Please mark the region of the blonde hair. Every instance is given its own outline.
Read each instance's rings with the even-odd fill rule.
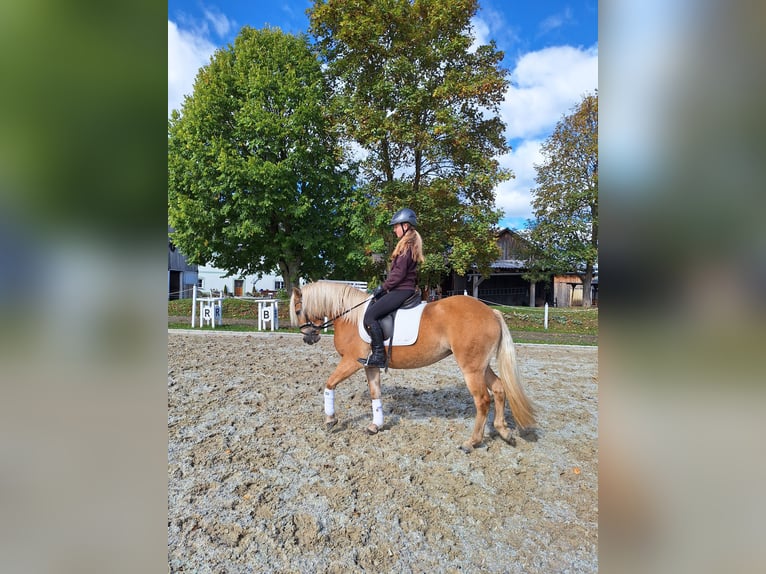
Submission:
[[[412,258],[416,263],[422,263],[424,259],[422,244],[422,238],[415,228],[410,225],[408,229],[399,240],[392,253],[391,257],[392,259],[406,250],[409,250]]]

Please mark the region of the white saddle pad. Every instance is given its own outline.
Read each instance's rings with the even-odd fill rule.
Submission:
[[[427,303],[422,301],[418,306],[410,309],[400,309],[397,311],[394,325],[393,346],[405,346],[414,344],[417,340],[418,336],[420,322],[423,311]],[[358,324],[358,328],[359,334],[363,341],[369,343],[371,340],[369,335],[364,328],[363,321],[363,317]],[[389,345],[390,340],[386,338],[385,345]],[[368,303],[364,309],[366,311]]]

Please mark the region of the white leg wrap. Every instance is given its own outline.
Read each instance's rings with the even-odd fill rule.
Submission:
[[[373,423],[380,428],[383,424],[383,418],[382,399],[373,399],[372,401]]]
[[[328,389],[324,389],[324,407],[326,416],[331,416],[335,414],[334,399],[334,390]]]

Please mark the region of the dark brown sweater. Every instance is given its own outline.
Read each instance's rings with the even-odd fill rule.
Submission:
[[[383,285],[386,292],[394,290],[407,290],[414,291],[416,288],[417,264],[412,258],[410,250],[407,249],[393,259],[388,276]]]

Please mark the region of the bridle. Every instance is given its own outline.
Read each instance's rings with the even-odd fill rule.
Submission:
[[[299,329],[302,333],[304,328],[310,328],[310,333],[316,333],[328,327],[334,323],[334,321],[374,298],[372,296],[359,303],[343,311],[334,317],[318,325],[312,322],[307,320],[307,322],[299,326]],[[296,309],[296,315],[300,316],[303,314],[302,303],[301,301],[301,310]]]

